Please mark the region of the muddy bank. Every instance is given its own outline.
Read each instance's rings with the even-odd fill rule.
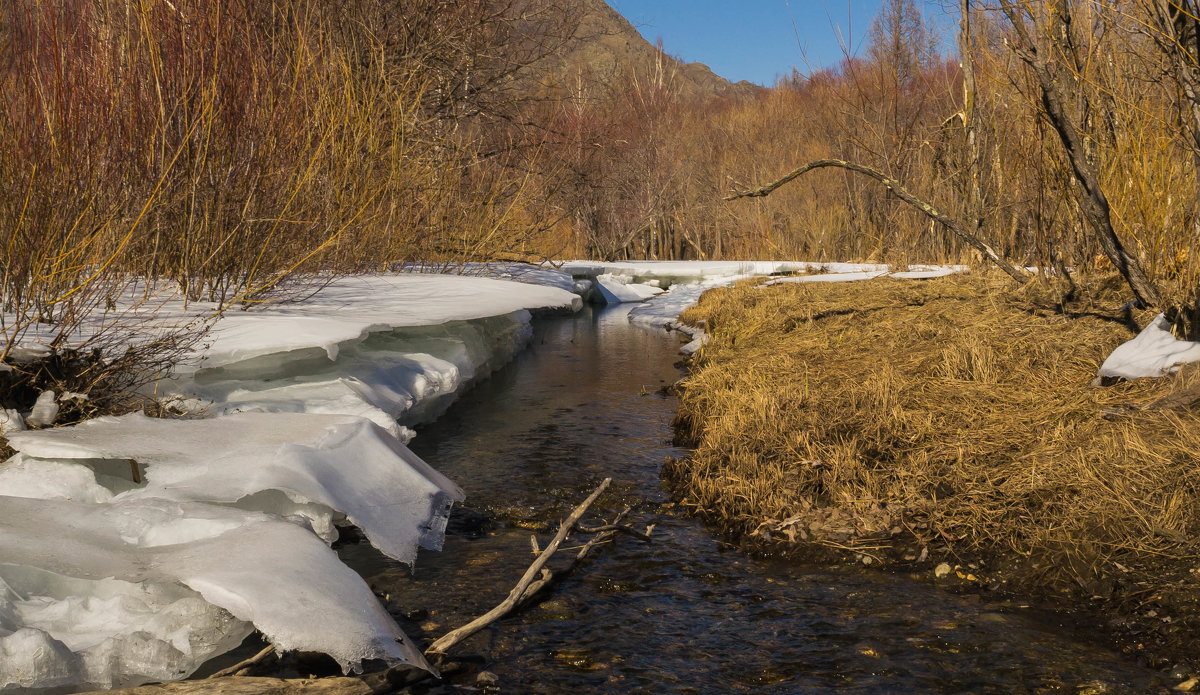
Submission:
[[[1110,309],[1122,303],[1101,289],[1065,306],[1052,290],[1021,290],[976,276],[933,280],[734,288],[711,292],[683,319],[706,323],[712,338],[681,385],[677,436],[696,450],[664,471],[682,502],[747,547],[826,561],[833,558],[909,572],[968,592],[1011,597],[1070,611],[1143,662],[1185,676],[1195,671],[1200,621],[1197,532],[1200,528],[1200,412],[1193,407],[1200,373],[1188,369],[1171,378],[1089,387],[1102,359],[1147,319]]]

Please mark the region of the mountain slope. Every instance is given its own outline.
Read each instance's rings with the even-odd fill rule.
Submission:
[[[554,58],[547,70],[568,88],[581,75],[609,82],[622,79],[661,80],[665,86],[681,95],[702,97],[720,95],[738,98],[754,94],[765,89],[746,81],[732,83],[716,74],[706,65],[698,62],[683,63],[646,41],[630,22],[602,0],[575,0],[579,27],[576,42],[562,56]]]

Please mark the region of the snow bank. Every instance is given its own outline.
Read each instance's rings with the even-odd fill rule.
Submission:
[[[334,278],[314,287],[313,293],[298,301],[256,304],[245,310],[235,307],[220,311],[213,302],[185,302],[170,288],[131,287],[115,301],[116,309],[88,316],[67,340],[68,346],[110,329],[116,321],[135,326],[144,334],[212,322],[205,343],[194,350],[184,368],[215,367],[260,356],[313,348],[321,349],[333,360],[340,349],[365,339],[369,334],[401,327],[429,326],[509,314],[523,310],[572,311],[582,307],[581,299],[569,289],[480,277],[400,273]],[[44,343],[58,333],[56,325],[34,326],[20,346],[28,359],[45,352]]]
[[[402,273],[431,273],[482,277],[554,287],[570,292],[576,292],[572,276],[568,273],[551,267],[512,262],[490,262],[486,263],[469,263],[452,265],[412,263],[401,266]]]
[[[73,427],[12,433],[9,444],[23,456],[0,465],[0,494],[11,494],[5,480],[11,480],[14,491],[28,489],[18,485],[18,468],[29,469],[29,459],[91,463],[101,471],[122,468],[106,463],[136,461],[138,472],[126,465],[128,482],[110,486],[115,501],[151,498],[236,504],[244,502],[256,510],[301,517],[320,535],[332,541],[331,512],[343,513],[381,552],[410,565],[414,562],[418,546],[439,549],[452,502],[465,498],[460,489],[376,425],[360,418],[330,415],[249,413],[202,420],[163,420],[138,414],[98,418]],[[86,497],[98,502],[103,494],[91,490]],[[272,490],[283,494],[274,498],[260,494]]]
[[[1133,339],[1117,347],[1102,364],[1098,372],[1097,383],[1103,378],[1114,378],[1133,379],[1164,376],[1177,370],[1186,363],[1200,361],[1200,342],[1177,340],[1171,332],[1171,326],[1163,314],[1159,315]]]
[[[204,504],[149,500],[129,500],[107,504],[0,497],[0,575],[8,589],[0,610],[10,624],[0,626],[0,683],[5,687],[47,687],[64,684],[109,687],[185,676],[211,655],[237,643],[253,624],[281,650],[321,651],[335,658],[346,670],[358,669],[365,659],[429,666],[360,578],[323,543],[302,527],[261,514]],[[146,597],[141,603],[120,600],[132,595]],[[215,613],[203,601],[228,613]]]
[[[412,436],[406,427],[434,420],[463,390],[508,362],[532,338],[531,315],[522,309],[506,315],[427,326],[404,327],[372,333],[360,342],[340,348],[334,360],[317,347],[266,355],[216,367],[205,367],[177,378],[173,390],[208,401],[208,415],[238,412],[295,412],[365,416],[405,442]]]
[[[532,309],[574,311],[582,306],[581,298],[564,289],[478,277],[446,275],[401,274],[377,276],[357,276],[337,279],[303,302],[265,306],[251,311],[227,311],[212,328],[205,348],[196,355],[200,368],[213,368],[262,356],[320,347],[332,362],[344,348],[359,343],[373,333],[501,316]]]
[[[434,418],[466,387],[504,364],[530,340],[532,311],[573,311],[583,306],[572,277],[539,268],[517,282],[487,278],[404,273],[335,279],[303,301],[230,309],[209,323],[209,331],[171,380],[156,384],[157,393],[205,419],[157,420],[138,415],[99,419],[72,428],[19,432],[17,420],[5,413],[5,429],[19,454],[0,465],[0,598],[0,689],[127,685],[183,677],[208,658],[238,644],[253,624],[281,650],[301,649],[328,653],[349,669],[365,658],[427,666],[357,575],[340,564],[327,545],[343,515],[383,552],[411,565],[419,547],[440,548],[449,507],[463,492],[406,449],[407,426]],[[167,330],[204,321],[216,307],[169,298],[147,301],[130,290],[115,312],[85,320],[75,338],[84,339],[120,318],[145,330]],[[111,625],[83,634],[70,626]]]

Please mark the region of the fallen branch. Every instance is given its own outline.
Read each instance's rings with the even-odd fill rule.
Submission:
[[[445,654],[452,646],[473,635],[510,612],[515,608],[530,586],[540,574],[544,580],[549,580],[541,572],[543,567],[594,501],[607,489],[611,482],[611,478],[606,478],[584,502],[577,506],[560,526],[558,532],[548,546],[539,554],[504,601],[491,610],[467,624],[448,633],[437,640],[426,651],[426,655]]]
[[[269,645],[253,656],[229,667],[216,672],[208,676],[208,678],[217,678],[233,676],[240,672],[265,660],[270,656],[275,653],[275,649],[273,645]]]
[[[542,577],[528,586],[518,602],[518,607],[526,606],[543,590],[562,581],[574,571],[583,559],[587,557],[595,547],[609,541],[616,536],[618,532],[626,532],[649,542],[654,525],[649,525],[644,533],[627,526],[622,526],[621,522],[633,509],[627,506],[611,523],[599,527],[589,528],[579,525],[575,529],[581,532],[596,534],[582,547],[569,566],[557,572],[541,569]]]
[[[969,231],[959,222],[938,211],[934,206],[918,198],[902,186],[899,182],[880,171],[866,166],[846,161],[833,159],[823,159],[810,162],[791,172],[774,182],[752,190],[736,191],[723,199],[730,201],[745,197],[765,197],[780,187],[815,169],[833,167],[851,170],[874,178],[890,190],[898,197],[930,218],[944,226],[982,254],[986,258],[1018,282],[1023,284],[1028,281],[1028,275],[1010,264],[996,253],[991,247]]]
[[[590,533],[615,532],[624,533],[632,536],[644,542],[649,542],[652,540],[649,534],[637,530],[629,526],[614,523],[593,527],[586,527],[581,525],[576,528],[582,533]]]

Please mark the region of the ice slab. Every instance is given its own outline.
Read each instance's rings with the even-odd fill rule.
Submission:
[[[522,309],[506,315],[427,326],[407,327],[373,333],[360,342],[340,350],[332,361],[319,347],[262,356],[213,368],[204,368],[178,379],[171,389],[207,400],[206,415],[240,412],[300,412],[365,416],[406,442],[413,434],[407,427],[434,420],[466,389],[510,361],[532,336],[531,315]]]
[[[67,677],[101,685],[156,678],[144,669],[172,668],[190,672],[203,660],[194,645],[210,644],[216,649],[246,633],[191,601],[177,607],[173,615],[135,617],[145,629],[134,632],[118,631],[121,642],[89,662],[86,650],[109,639],[105,621],[117,628],[140,608],[112,613],[105,597],[127,597],[132,592],[158,593],[163,600],[145,606],[173,605],[193,595],[179,592],[182,585],[242,623],[254,624],[280,651],[299,650],[329,653],[346,671],[358,669],[368,659],[394,664],[405,662],[429,668],[418,649],[400,630],[359,576],[342,564],[332,550],[305,529],[265,515],[212,505],[153,499],[126,500],[103,504],[0,496],[0,574],[10,588],[6,618],[31,621],[5,630],[3,649],[13,657],[0,662],[0,680],[27,683],[30,678],[43,678],[40,688]],[[65,650],[80,657],[85,675],[73,674]],[[18,602],[44,597],[45,615]],[[192,656],[177,657],[169,649],[193,648]],[[110,588],[113,580],[138,586],[119,590]]]
[[[596,278],[594,287],[605,304],[614,304],[632,302],[640,302],[657,295],[661,294],[664,290],[654,285],[633,283],[627,283],[622,277],[604,274]]]
[[[1164,376],[1177,370],[1186,363],[1200,361],[1200,342],[1177,340],[1171,332],[1171,325],[1161,313],[1135,337],[1117,347],[1106,359],[1098,371],[1098,380],[1103,377],[1133,379]]]
[[[76,460],[96,468],[103,462],[136,460],[140,475],[127,468],[127,489],[115,489],[114,502],[152,498],[237,504],[245,501],[256,509],[288,515],[304,515],[306,504],[342,513],[383,553],[412,565],[418,546],[439,550],[452,502],[464,499],[462,491],[376,424],[353,416],[276,413],[246,413],[202,420],[163,420],[138,414],[94,419],[73,427],[12,433],[9,444],[23,455],[0,466],[0,494],[28,494],[28,479],[5,469],[29,465],[28,459],[67,462]],[[263,492],[279,491],[293,504],[284,508],[264,509]],[[308,519],[315,530],[327,536],[328,514],[318,513]],[[133,477],[145,478],[139,485]]]
[[[176,680],[187,676],[206,660],[237,646],[254,628],[200,597],[198,593],[179,584],[135,583],[109,578],[93,580],[66,577],[30,567],[0,564],[0,677],[0,692],[48,687],[129,687],[152,681]]]

